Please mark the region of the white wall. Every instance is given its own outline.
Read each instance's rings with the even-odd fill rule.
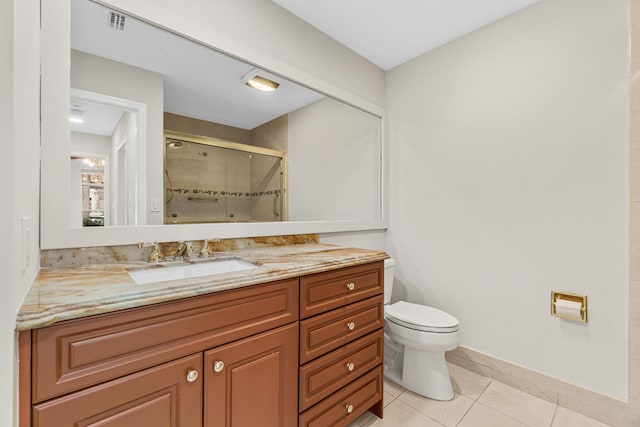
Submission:
[[[608,395],[624,398],[627,392],[627,241],[627,0],[543,0],[538,4],[389,71],[386,82],[391,151],[391,184],[389,250],[397,260],[395,298],[401,297],[442,308],[461,319],[462,345]],[[585,325],[550,317],[549,302],[551,289],[589,294],[589,323]]]
[[[136,114],[126,110],[121,117],[111,136],[111,147],[110,156],[112,160],[110,169],[109,195],[110,203],[107,208],[110,212],[110,220],[104,224],[109,225],[146,224],[161,223],[162,219],[159,213],[148,213],[144,219],[138,217],[144,215],[144,210],[140,208],[140,199],[144,196],[139,196],[139,177],[145,173],[138,166],[138,148],[136,118]],[[149,175],[154,185],[150,186],[149,197],[160,197],[162,189],[157,183],[158,177]],[[158,157],[158,151],[164,153],[163,146],[155,141],[149,141],[153,147],[150,151],[154,151],[154,157]],[[154,135],[159,129],[154,129]]]
[[[163,200],[163,133],[163,76],[159,74],[121,63],[74,50],[71,55],[71,87],[76,88],[142,103],[146,105],[146,170],[146,196],[148,201],[153,197]],[[163,224],[163,212],[150,212],[150,202],[147,203],[147,211],[146,224]]]
[[[352,247],[383,251],[386,251],[386,240],[387,230],[370,230],[372,231],[335,233],[324,233],[319,235],[320,241],[321,243],[338,245],[348,247]]]
[[[3,238],[0,248],[0,270],[3,276],[0,285],[0,368],[0,425],[12,426],[18,417],[14,408],[17,403],[16,384],[17,369],[12,369],[17,361],[15,354],[15,317],[22,300],[38,269],[38,230],[39,146],[39,0],[0,0],[0,116],[0,127],[3,133],[2,155],[0,159],[0,181],[2,185],[0,191],[3,207],[0,211],[0,234]],[[20,225],[20,217],[29,217],[31,231],[24,245]],[[21,252],[26,244],[31,262],[23,272],[21,265]]]
[[[324,220],[373,220],[380,219],[380,130],[378,118],[327,97],[289,113],[288,157],[289,218],[295,221]]]
[[[70,145],[71,153],[76,154],[85,154],[100,155],[105,158],[111,157],[111,140],[110,136],[91,134],[80,132],[71,132]]]

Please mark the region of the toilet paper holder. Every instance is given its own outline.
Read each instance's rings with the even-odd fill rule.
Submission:
[[[588,302],[587,295],[583,295],[566,292],[551,291],[551,315],[559,318],[586,323],[588,318]]]

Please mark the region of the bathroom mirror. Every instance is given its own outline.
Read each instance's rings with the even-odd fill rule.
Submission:
[[[54,248],[200,238],[204,235],[224,237],[358,230],[384,227],[382,208],[383,183],[381,109],[357,107],[357,98],[344,102],[285,78],[271,71],[220,52],[203,43],[161,28],[125,12],[88,0],[57,0],[43,5],[43,83],[42,222],[41,247]],[[217,140],[281,152],[287,174],[281,188],[261,191],[272,196],[270,214],[252,217],[239,207],[251,204],[239,199],[260,194],[259,185],[238,191],[219,188],[212,182],[199,182],[215,175],[195,174],[198,185],[175,187],[167,180],[166,133],[174,132],[193,137]],[[210,204],[236,204],[226,215],[228,224],[192,225],[196,222],[219,222],[213,217],[190,215],[190,206],[203,210],[203,199],[215,191],[233,194],[236,200],[205,201]],[[79,115],[88,125],[94,115],[100,123],[108,120],[96,113],[110,110],[112,125],[101,134],[68,122]],[[244,84],[252,73],[278,83],[278,90],[262,93]],[[166,207],[175,201],[176,192],[187,190],[194,193],[185,198],[179,214]],[[103,169],[100,178],[91,168],[80,165],[81,159],[95,159]],[[274,165],[255,167],[273,175]],[[197,220],[174,221],[176,215]],[[128,131],[117,130],[126,121]],[[266,179],[249,179],[258,183]]]

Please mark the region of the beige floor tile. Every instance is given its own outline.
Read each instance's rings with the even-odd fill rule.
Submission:
[[[442,427],[442,424],[439,423],[425,415],[398,399],[396,399],[384,409],[384,419],[379,419],[375,416],[374,419],[368,420],[363,424],[359,426],[384,427]]]
[[[485,406],[479,403],[475,403],[467,414],[458,426],[459,427],[526,427],[526,425],[507,416],[495,410]]]
[[[553,420],[552,427],[607,427],[607,425],[586,417],[571,410],[560,407],[558,407],[555,416]]]
[[[386,391],[385,391],[383,395],[383,407],[385,407],[393,401],[396,397]]]
[[[395,398],[399,396],[405,389],[402,387],[390,381],[385,378],[384,381],[384,390],[385,392],[390,394],[391,396]]]
[[[447,363],[452,381],[453,387],[455,392],[476,400],[486,388],[491,381],[491,379],[451,363]]]
[[[479,402],[508,416],[533,427],[550,427],[556,407],[556,405],[518,390],[494,380],[489,385],[479,398]]]
[[[368,411],[367,411],[351,423],[346,426],[349,427],[358,427],[367,426],[374,422],[377,418],[374,414]]]
[[[447,427],[455,427],[475,402],[471,399],[457,393],[452,401],[439,401],[427,398],[409,391],[407,391],[397,398],[406,403],[417,410],[442,424]]]

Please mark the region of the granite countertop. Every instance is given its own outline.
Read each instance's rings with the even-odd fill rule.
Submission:
[[[130,269],[151,268],[166,268],[161,264],[153,264],[142,262],[128,262],[105,264],[92,264],[68,267],[48,267],[41,269],[24,302],[18,313],[16,329],[20,331],[44,327],[62,321],[180,299],[320,272],[382,260],[389,257],[385,252],[315,243],[284,246],[234,250],[214,253],[210,259],[237,257],[255,264],[258,268],[243,271],[139,285],[135,283],[128,273]]]

